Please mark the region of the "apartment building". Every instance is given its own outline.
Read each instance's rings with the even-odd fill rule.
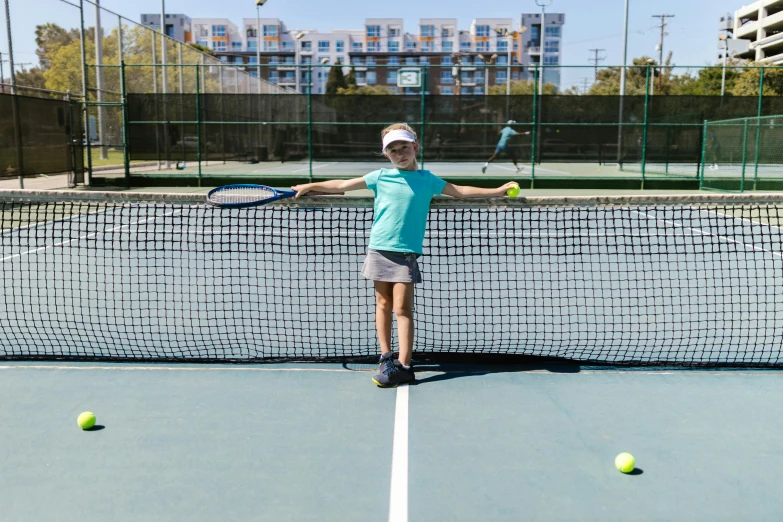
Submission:
[[[425,91],[432,94],[481,95],[494,85],[504,85],[510,80],[531,79],[530,64],[541,63],[540,37],[541,25],[540,14],[522,14],[516,27],[512,18],[475,18],[468,29],[460,29],[455,18],[422,18],[413,31],[406,32],[401,18],[367,18],[362,29],[338,30],[323,32],[313,29],[289,29],[282,20],[245,18],[239,28],[228,19],[191,19],[189,34],[185,34],[184,41],[197,43],[213,50],[222,61],[247,69],[252,74],[259,74],[258,61],[260,57],[262,79],[303,92],[310,88],[316,95],[325,92],[329,68],[322,65],[344,64],[344,73],[354,70],[358,85],[381,85],[396,93],[420,93],[419,89],[398,89],[397,84],[398,69],[404,67],[423,67],[427,69]],[[563,14],[547,14],[544,26],[545,37],[544,64],[560,64],[562,29],[565,20]],[[544,78],[559,87],[559,74],[552,69]],[[141,15],[154,21],[155,15]],[[312,74],[309,78],[309,68],[312,64]]]
[[[759,0],[735,11],[733,19],[733,39],[747,40],[749,44],[747,51],[736,54],[738,58],[750,59],[761,63],[778,65],[783,64],[783,0]]]
[[[191,40],[191,20],[187,15],[181,14],[165,14],[166,22],[165,34],[170,37],[179,41],[188,42]],[[150,29],[156,31],[160,31],[160,14],[145,14],[141,16],[141,24]]]

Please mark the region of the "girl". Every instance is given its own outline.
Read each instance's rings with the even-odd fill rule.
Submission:
[[[502,196],[516,183],[510,182],[496,189],[485,189],[448,183],[426,170],[419,170],[416,158],[419,148],[415,132],[405,123],[390,125],[382,131],[382,153],[392,162],[394,169],[383,168],[359,178],[344,180],[334,180],[293,186],[297,198],[313,190],[329,193],[335,193],[369,188],[375,195],[374,214],[367,254],[362,271],[363,276],[374,281],[376,297],[376,329],[381,348],[380,371],[372,379],[378,387],[395,387],[399,384],[412,382],[415,378],[411,365],[414,334],[413,313],[414,284],[423,282],[416,259],[422,255],[427,216],[433,196],[443,194],[457,198]],[[398,324],[399,356],[395,357],[391,350],[392,311],[396,316]]]

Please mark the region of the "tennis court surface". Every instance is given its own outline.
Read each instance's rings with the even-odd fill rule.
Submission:
[[[417,385],[382,391],[370,384],[377,352],[372,287],[358,275],[372,218],[371,199],[321,196],[236,211],[206,206],[202,195],[0,191],[0,268],[4,287],[0,310],[0,388],[4,463],[0,497],[9,520],[368,520],[778,520],[783,513],[776,488],[783,466],[775,412],[783,385],[779,372],[783,326],[783,246],[780,217],[783,197],[765,194],[497,199],[460,201],[440,197],[433,202],[422,265],[426,283],[415,290]],[[636,455],[637,471],[627,476],[614,469],[613,457],[624,450]],[[84,409],[96,412],[100,429],[83,433],[74,420]]]

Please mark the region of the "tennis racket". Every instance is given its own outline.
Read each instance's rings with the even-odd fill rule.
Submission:
[[[296,195],[296,191],[284,190],[279,190],[268,186],[248,184],[235,184],[218,187],[210,191],[207,196],[207,202],[218,207],[233,208],[251,207],[266,204],[278,200],[292,197]]]

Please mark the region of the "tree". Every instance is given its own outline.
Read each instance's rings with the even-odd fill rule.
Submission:
[[[346,88],[339,88],[336,94],[345,95],[390,95],[394,94],[388,87],[379,85],[370,85],[357,87],[355,84]]]
[[[49,69],[50,65],[49,61],[52,54],[61,46],[70,44],[75,39],[79,38],[78,32],[74,29],[68,31],[54,23],[48,23],[36,26],[35,34],[37,47],[36,54],[38,57],[40,65],[43,70]]]
[[[720,95],[723,72],[722,68],[718,67],[709,67],[699,70],[696,76],[692,75],[688,72],[678,77],[674,80],[677,85],[676,94],[683,95]],[[726,76],[725,89],[726,93],[730,93],[733,89],[738,77],[741,73],[736,67],[736,61],[726,67]]]
[[[645,56],[633,59],[633,66],[626,67],[625,90],[625,95],[644,95],[645,93],[647,71],[651,58]],[[589,95],[620,95],[620,87],[621,71],[620,67],[611,67],[599,70],[596,76],[596,80],[588,92]],[[654,79],[654,72],[651,67],[650,74],[650,82]],[[654,60],[651,65],[654,66]]]
[[[532,95],[537,92],[538,86],[534,80],[518,80],[511,82],[510,91],[510,95]],[[491,86],[488,91],[488,94],[493,95],[505,95],[507,91],[505,84]],[[550,83],[545,83],[543,87],[543,94],[557,94],[557,87]]]
[[[354,68],[352,67],[349,72],[345,77],[346,89],[357,88],[357,86]]]
[[[30,87],[38,89],[46,89],[46,83],[41,69],[37,67],[29,70],[24,70],[16,73],[16,81],[18,86]]]
[[[738,74],[730,93],[737,96],[757,96],[759,93],[759,85],[761,78],[761,64],[753,63],[757,67],[745,69],[741,74]],[[783,95],[783,70],[777,68],[764,67],[763,95]]]
[[[334,65],[330,69],[326,84],[326,94],[332,95],[337,94],[339,89],[347,89],[348,85],[342,71],[342,67],[339,58]]]
[[[207,47],[194,43],[189,43],[186,45],[196,50],[214,57],[215,53],[212,49],[211,49]]]

